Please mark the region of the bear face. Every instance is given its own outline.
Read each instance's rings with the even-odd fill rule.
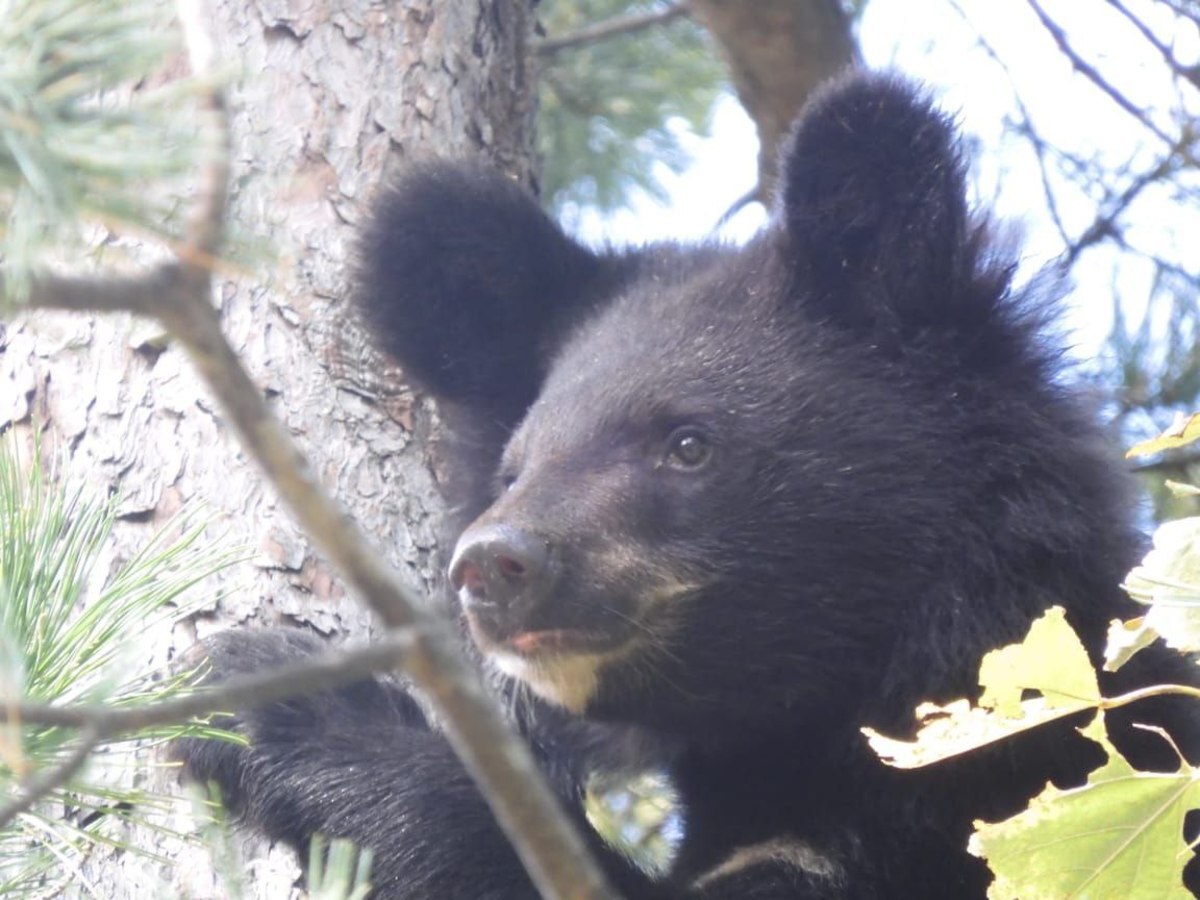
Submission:
[[[1020,626],[1048,602],[1045,571],[1105,591],[1081,565],[1088,545],[1113,541],[1122,481],[1105,459],[1083,412],[1052,386],[1056,360],[1031,338],[1040,324],[1037,300],[1009,293],[1009,263],[991,256],[986,224],[970,220],[953,129],[905,85],[877,77],[860,81],[815,104],[784,155],[785,200],[775,225],[745,248],[709,248],[698,259],[672,248],[641,251],[632,274],[609,280],[613,295],[581,311],[545,362],[540,385],[503,444],[489,506],[460,537],[451,572],[473,637],[498,669],[573,712],[691,732],[709,730],[714,717],[736,722],[743,737],[849,716],[894,724],[923,698],[971,691],[973,668],[964,661],[1020,634]],[[941,624],[966,595],[1006,595],[1002,606],[979,605],[972,628],[952,634]],[[943,642],[899,681],[888,673],[910,666],[910,646],[930,642],[930,631]],[[560,236],[564,246],[539,264],[564,272],[579,249]],[[1102,512],[1085,521],[1071,509],[1081,495]],[[630,266],[628,259],[596,257],[594,268]]]

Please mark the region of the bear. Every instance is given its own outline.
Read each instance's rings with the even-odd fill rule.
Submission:
[[[922,88],[894,74],[852,73],[826,87],[808,104],[782,154],[780,196],[770,225],[743,246],[663,244],[591,249],[568,236],[519,185],[478,163],[418,162],[382,192],[361,241],[356,301],[381,346],[437,405],[443,424],[451,554],[446,579],[465,633],[533,752],[621,894],[633,900],[983,900],[992,876],[966,848],[973,821],[1011,817],[1048,783],[1079,785],[1104,757],[1070,718],[920,771],[891,770],[872,754],[859,729],[911,735],[917,703],[978,695],[977,668],[985,651],[1020,639],[1047,607],[1060,604],[1098,663],[1109,619],[1133,614],[1118,585],[1141,548],[1128,482],[1086,392],[1075,386],[1054,329],[1060,289],[1051,278],[1015,286],[1015,249],[970,201],[958,128]],[[216,784],[233,814],[302,851],[316,831],[372,848],[374,898],[532,898],[538,896],[461,765],[404,684],[382,677],[226,717],[247,745],[190,739],[175,746],[187,777]],[[581,804],[591,774],[663,771],[677,797],[682,834],[666,875],[645,874],[587,828]],[[1140,768],[1174,769],[1174,750],[1132,721],[1162,725],[1194,760],[1200,736],[1185,701],[1161,698],[1109,715],[1115,742]],[[205,645],[216,678],[294,661],[323,646],[301,630],[226,631]],[[1187,661],[1152,647],[1103,682],[1107,693],[1167,681],[1196,683]]]

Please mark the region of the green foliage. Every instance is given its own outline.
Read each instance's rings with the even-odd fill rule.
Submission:
[[[1190,809],[1200,808],[1200,772],[1181,759],[1177,772],[1149,773],[1135,770],[1109,741],[1101,715],[1079,732],[1104,747],[1108,762],[1092,773],[1085,786],[1063,791],[1049,784],[1024,812],[996,825],[978,822],[970,843],[971,852],[987,860],[996,878],[988,893],[989,900],[1053,900],[1078,897],[1117,898],[1124,900],[1188,900],[1192,895],[1182,884],[1180,870],[1190,854],[1183,836],[1184,818]]]
[[[335,839],[328,843],[321,835],[316,835],[310,843],[307,876],[310,900],[365,900],[370,891],[369,872],[373,856],[369,849],[360,850],[352,842],[342,839]]]
[[[539,132],[540,151],[543,156],[543,194],[549,206],[559,212],[570,205],[586,205],[609,211],[624,204],[635,187],[661,199],[664,194],[654,174],[657,163],[679,173],[690,161],[680,137],[687,129],[706,135],[709,112],[724,83],[724,68],[706,32],[688,17],[681,17],[642,29],[542,56]],[[595,22],[662,9],[667,3],[626,0],[545,0],[538,8],[547,36],[558,37]]]
[[[167,194],[147,192],[149,182],[162,189],[165,180],[191,171],[203,145],[196,127],[196,109],[187,107],[196,85],[180,79],[155,88],[147,86],[171,52],[179,53],[179,38],[169,19],[170,6],[155,0],[0,0],[0,241],[9,289],[20,291],[40,249],[55,240],[64,254],[76,252],[83,244],[76,222],[87,220],[171,238],[171,201],[153,199]]]
[[[188,672],[164,679],[138,659],[132,637],[168,633],[172,622],[189,611],[182,603],[186,591],[235,559],[228,549],[200,546],[202,527],[177,521],[106,577],[108,539],[115,520],[115,501],[92,499],[83,489],[53,483],[38,464],[19,465],[13,440],[0,441],[0,700],[8,702],[137,704],[166,698],[187,688],[192,679]],[[112,821],[145,821],[144,814],[166,805],[169,799],[120,785],[119,771],[102,765],[99,758],[78,777],[11,821],[0,825],[0,895],[18,894],[41,885],[95,841],[109,841]],[[77,745],[72,730],[26,725],[0,726],[0,796],[5,804],[32,775],[56,767]],[[170,738],[189,727],[152,729],[132,738]]]
[[[1113,746],[1105,728],[1103,711],[1161,694],[1180,694],[1200,701],[1200,690],[1186,685],[1151,686],[1118,697],[1104,698],[1085,649],[1058,607],[1035,622],[1024,641],[987,653],[978,674],[983,692],[976,707],[964,698],[942,706],[923,704],[916,710],[921,727],[913,741],[899,741],[863,728],[873,749],[887,763],[904,769],[930,765],[1085,709],[1100,710],[1081,733],[1102,746],[1108,760],[1080,787],[1064,790],[1049,784],[1021,813],[998,823],[976,822],[969,851],[986,859],[996,877],[988,893],[989,900],[1057,900],[1076,897],[1121,898],[1125,900],[1182,900],[1190,896],[1182,882],[1182,867],[1192,857],[1183,835],[1185,816],[1200,806],[1200,772],[1181,757],[1176,772],[1162,773],[1137,771]],[[1169,646],[1186,653],[1200,652],[1200,517],[1165,523],[1156,530],[1153,548],[1124,584],[1131,597],[1148,608],[1143,617],[1110,625],[1105,670],[1115,671],[1137,652],[1161,638]],[[1130,455],[1156,454],[1200,443],[1200,415],[1184,417],[1164,435],[1136,446]],[[1176,492],[1194,493],[1195,486],[1175,485]]]
[[[983,692],[976,707],[963,698],[942,706],[929,703],[920,705],[915,712],[921,727],[913,742],[890,739],[869,728],[862,728],[872,748],[885,762],[899,768],[918,768],[995,743],[1012,735],[1083,710],[1096,707],[1102,702],[1096,675],[1081,641],[1067,622],[1062,608],[1054,607],[1033,623],[1024,641],[988,652],[981,663],[979,679]]]

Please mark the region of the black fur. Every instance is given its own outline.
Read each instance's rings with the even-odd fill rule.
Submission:
[[[1023,636],[1033,619],[1057,602],[1097,655],[1109,619],[1133,614],[1117,586],[1136,555],[1125,480],[1086,407],[1066,384],[1044,326],[1051,301],[1009,288],[1011,265],[969,210],[955,129],[916,88],[886,76],[853,76],[813,101],[785,154],[783,200],[776,224],[744,249],[659,247],[593,254],[566,238],[521,191],[497,175],[445,163],[417,169],[384,196],[364,242],[361,302],[383,345],[444,407],[464,449],[455,472],[469,519],[453,569],[473,636],[490,661],[533,689],[509,692],[518,721],[573,813],[590,770],[654,765],[669,771],[683,805],[684,839],[670,876],[652,881],[597,843],[597,852],[629,898],[983,899],[989,873],[964,851],[972,820],[1011,816],[1048,781],[1077,784],[1101,757],[1064,722],[929,770],[897,773],[875,760],[857,730],[863,725],[905,734],[917,702],[972,694],[982,653]],[[449,750],[398,686],[382,680],[237,716],[250,748],[188,742],[179,749],[192,777],[217,780],[235,810],[268,833],[302,847],[315,830],[349,837],[376,849],[378,898],[529,898],[534,892]],[[1159,738],[1129,729],[1128,719],[1164,724],[1191,757],[1200,749],[1196,724],[1184,705],[1162,700],[1111,718],[1120,745],[1143,767],[1172,768],[1173,754]],[[286,633],[224,635],[209,651],[222,674],[310,651],[310,644]],[[1195,680],[1186,661],[1149,650],[1104,686],[1112,692],[1153,681]],[[583,640],[603,661],[589,668],[568,651]],[[704,455],[680,455],[681,435],[698,442]]]

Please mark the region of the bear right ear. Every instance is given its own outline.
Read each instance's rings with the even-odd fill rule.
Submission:
[[[966,279],[975,265],[965,193],[965,180],[956,131],[949,119],[934,108],[921,90],[891,75],[855,74],[825,88],[807,106],[784,153],[782,211],[788,241],[803,285],[822,314],[853,329],[879,338],[937,327],[954,328]]]
[[[356,301],[376,343],[398,361],[407,376],[438,399],[465,407],[494,424],[511,428],[535,399],[553,351],[566,328],[594,299],[608,267],[607,262],[570,239],[541,209],[526,190],[494,169],[461,162],[432,161],[410,166],[396,182],[381,193],[359,244]]]

